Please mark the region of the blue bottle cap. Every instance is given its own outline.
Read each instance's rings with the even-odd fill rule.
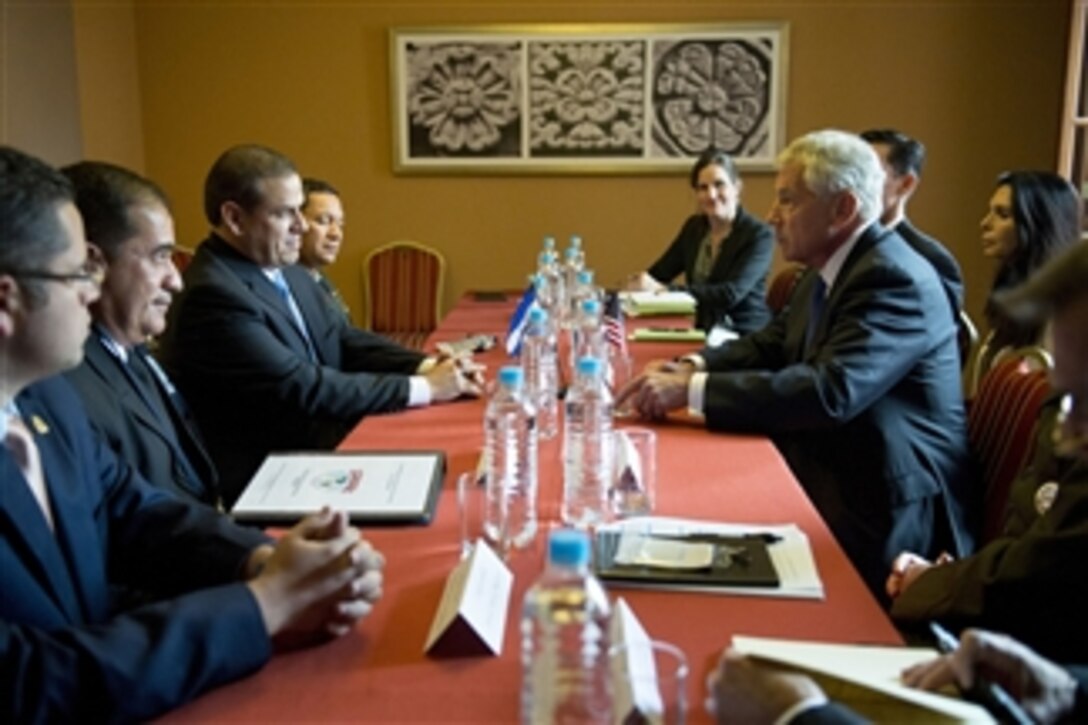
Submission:
[[[571,235],[570,240],[570,245],[572,248],[579,249],[582,244],[582,238],[578,235]]]
[[[590,298],[583,301],[582,306],[583,312],[593,315],[598,315],[600,306],[599,301],[595,298]]]
[[[555,244],[556,244],[554,236],[548,235],[543,237],[543,249],[546,251],[551,251],[555,249]]]
[[[538,324],[547,321],[547,312],[542,308],[534,306],[530,309],[529,316],[529,322]]]
[[[594,277],[594,274],[592,270],[585,269],[578,272],[577,279],[580,285],[592,285]]]
[[[577,364],[577,371],[580,375],[596,377],[599,376],[601,369],[601,362],[598,358],[587,356],[578,359]]]
[[[521,386],[523,382],[523,371],[521,367],[515,366],[503,366],[499,372],[499,383],[503,386],[509,388],[516,388]]]
[[[588,534],[583,531],[572,529],[558,529],[551,532],[548,543],[548,559],[551,564],[569,567],[585,566],[589,563],[590,545]]]

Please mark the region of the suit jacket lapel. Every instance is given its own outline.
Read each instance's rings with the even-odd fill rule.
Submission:
[[[849,285],[849,279],[857,263],[877,244],[889,233],[878,222],[874,222],[863,233],[845,260],[826,299],[821,320],[819,321],[813,337],[813,343],[806,348],[805,341],[813,289],[819,270],[809,269],[798,283],[798,290],[793,299],[804,300],[803,313],[798,314],[791,312],[787,331],[786,344],[793,354],[792,359],[802,361],[810,360],[820,350],[820,343],[826,336],[834,320],[838,303],[844,291]]]
[[[18,405],[38,448],[56,529],[51,532],[15,463],[9,459],[1,465],[14,467],[15,476],[5,476],[4,508],[15,530],[23,537],[40,569],[38,573],[59,607],[71,622],[87,621],[102,614],[95,602],[102,601],[101,582],[105,581],[103,561],[95,547],[99,537],[93,525],[93,512],[87,508],[87,495],[80,489],[86,485],[83,475],[74,465],[75,455],[56,431],[54,423],[32,396],[19,397]],[[8,456],[5,449],[0,455]]]
[[[305,359],[310,359],[305,339],[296,324],[288,306],[273,284],[264,274],[260,267],[251,260],[244,257],[217,236],[213,234],[204,244],[208,250],[228,266],[235,275],[252,293],[259,302],[271,311],[273,320],[277,323],[280,330],[287,330],[287,336],[294,341],[296,351]],[[309,325],[310,316],[294,292],[295,285],[290,285],[304,317]]]

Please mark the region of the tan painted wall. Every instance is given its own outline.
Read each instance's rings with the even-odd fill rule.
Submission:
[[[73,11],[76,54],[80,92],[81,127],[84,158],[110,161],[140,172],[145,170],[144,145],[136,47],[136,31],[132,0],[112,0],[108,3],[91,0],[73,0]]]
[[[874,125],[896,126],[926,141],[931,157],[912,214],[920,226],[947,242],[966,268],[970,310],[979,311],[991,274],[979,252],[977,226],[997,173],[1008,167],[1055,167],[1068,20],[1068,0],[927,0],[745,2],[584,0],[580,2],[299,2],[165,3],[158,0],[138,0],[135,20],[140,97],[147,169],[173,195],[181,241],[195,244],[207,230],[199,212],[202,179],[214,157],[228,145],[251,140],[273,145],[293,157],[304,172],[329,178],[344,191],[349,219],[348,245],[332,275],[354,306],[360,307],[359,268],[367,250],[394,239],[416,239],[438,246],[448,257],[447,305],[468,288],[519,285],[530,268],[542,234],[584,236],[591,264],[606,283],[645,265],[664,247],[692,205],[683,177],[404,177],[391,174],[387,31],[391,26],[512,22],[709,22],[784,19],[791,25],[787,136],[830,125],[859,130]],[[748,174],[745,191],[746,206],[762,215],[771,199],[771,174]]]

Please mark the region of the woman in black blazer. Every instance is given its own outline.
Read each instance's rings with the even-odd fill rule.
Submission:
[[[717,324],[743,335],[762,328],[771,318],[765,299],[766,278],[771,264],[774,242],[772,228],[743,211],[738,201],[742,185],[732,158],[722,150],[708,149],[696,161],[690,173],[690,183],[695,193],[698,212],[687,219],[669,248],[648,270],[634,276],[629,287],[642,290],[681,289],[690,293],[697,301],[695,326],[708,331]],[[685,284],[668,284],[683,273]]]

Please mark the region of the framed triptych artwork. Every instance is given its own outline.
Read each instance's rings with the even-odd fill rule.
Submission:
[[[743,169],[770,169],[783,141],[788,29],[785,23],[748,23],[720,25],[549,25],[430,28],[394,28],[389,35],[395,171],[402,173],[505,173],[509,174],[656,173],[690,167],[691,159],[710,146],[727,151]]]

